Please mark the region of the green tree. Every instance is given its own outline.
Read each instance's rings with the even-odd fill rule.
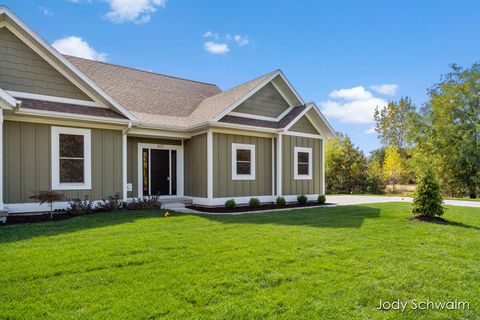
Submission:
[[[442,216],[444,213],[444,209],[442,205],[443,199],[441,188],[433,169],[429,166],[427,166],[424,172],[418,177],[419,182],[416,189],[412,209],[412,213],[416,215],[422,215],[430,217],[437,216]]]
[[[367,180],[367,193],[384,193],[385,185],[383,177],[383,171],[382,167],[381,162],[375,159],[370,158],[368,163]]]
[[[393,146],[401,150],[407,147],[407,139],[406,139],[408,128],[410,123],[410,119],[415,112],[415,107],[412,103],[410,98],[406,97],[401,99],[397,102],[389,102],[386,106],[381,109],[377,107],[374,114],[375,123],[376,123],[375,129],[381,142],[385,147],[389,146]]]
[[[395,189],[395,185],[399,183],[402,176],[404,172],[404,168],[400,154],[397,147],[393,146],[388,146],[385,151],[385,158],[383,166],[384,179],[389,183],[393,185],[393,189]]]
[[[480,63],[475,63],[469,68],[465,69],[456,65],[451,65],[451,72],[443,76],[440,83],[433,86],[429,91],[429,101],[422,109],[420,114],[415,118],[410,138],[417,145],[417,155],[423,163],[427,162],[433,164],[439,173],[446,190],[452,195],[469,194],[471,198],[477,198],[480,187]]]
[[[348,136],[338,133],[336,139],[327,140],[325,148],[326,188],[328,193],[360,193],[365,191],[367,166],[367,162],[363,153],[353,144]]]

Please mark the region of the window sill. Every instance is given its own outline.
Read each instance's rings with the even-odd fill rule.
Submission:
[[[52,186],[52,190],[56,190],[60,191],[65,190],[90,190],[93,188],[89,185],[81,184],[62,184],[58,185]]]

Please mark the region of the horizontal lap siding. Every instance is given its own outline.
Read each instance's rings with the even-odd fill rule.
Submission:
[[[146,144],[169,145],[181,145],[181,140],[157,139],[153,138],[135,137],[127,137],[127,183],[132,183],[132,191],[127,192],[127,197],[138,197],[138,144],[141,143]]]
[[[295,136],[284,135],[282,138],[282,170],[283,174],[282,187],[282,193],[286,195],[313,194],[318,194],[323,193],[322,188],[323,183],[322,182],[323,176],[322,172],[323,168],[322,159],[322,140]],[[312,167],[313,169],[312,180],[294,180],[294,147],[305,147],[312,148],[313,163]]]
[[[272,139],[268,138],[248,136],[214,133],[213,136],[213,166],[214,170],[213,181],[213,188],[214,198],[257,196],[272,195]],[[232,180],[232,143],[255,144],[256,162],[256,176],[255,180]]]
[[[252,114],[262,116],[273,117],[277,117],[290,107],[289,105],[270,82],[232,111]]]
[[[184,194],[188,196],[207,198],[207,133],[203,134],[194,136],[190,139],[184,141]]]
[[[4,90],[9,90],[62,97],[86,100],[92,100],[49,64],[41,57],[6,28],[0,28],[0,87]]]
[[[20,203],[33,202],[30,196],[39,191],[51,190],[51,125],[9,121],[4,121],[4,195],[5,203]],[[99,200],[122,192],[122,140],[121,131],[101,129],[91,129],[92,157],[92,190],[81,190],[55,191],[63,194],[66,199],[78,198],[83,199],[87,197],[93,200]]]

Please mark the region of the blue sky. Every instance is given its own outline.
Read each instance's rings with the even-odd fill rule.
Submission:
[[[427,89],[440,79],[441,74],[448,72],[448,64],[455,63],[467,66],[478,60],[480,49],[479,31],[480,2],[474,1],[257,1],[120,0],[6,0],[6,4],[48,41],[64,51],[78,50],[83,55],[109,62],[216,84],[226,89],[278,68],[282,69],[303,98],[318,104],[336,130],[347,133],[360,148],[367,152],[379,146],[376,135],[371,133],[374,106],[409,95],[418,106],[425,102]]]

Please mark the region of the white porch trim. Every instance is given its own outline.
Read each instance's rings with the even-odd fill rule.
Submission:
[[[4,209],[3,196],[3,174],[4,170],[3,165],[3,118],[3,109],[0,108],[0,211]]]
[[[207,133],[207,198],[209,199],[213,199],[213,133],[209,130]]]
[[[277,143],[277,196],[282,196],[282,139],[282,134],[278,134]]]

